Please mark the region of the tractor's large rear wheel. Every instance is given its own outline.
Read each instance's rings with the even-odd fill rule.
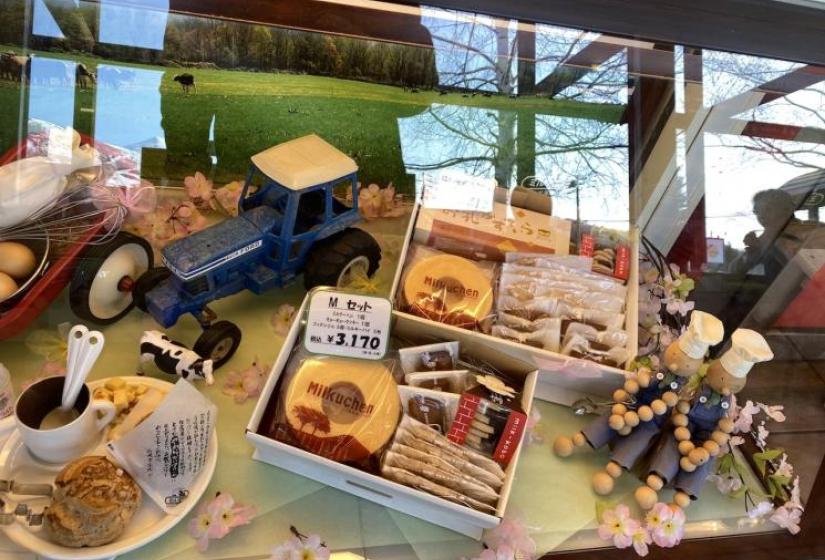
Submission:
[[[313,248],[308,256],[304,270],[304,283],[307,290],[320,286],[345,286],[354,275],[365,274],[369,277],[375,273],[379,266],[381,258],[381,250],[378,244],[371,235],[362,230],[354,228],[349,228],[318,243]]]
[[[127,314],[134,305],[132,290],[135,280],[153,266],[153,250],[147,241],[142,238],[126,232],[119,232],[115,237],[106,243],[87,247],[78,260],[70,283],[69,296],[70,307],[80,319],[99,324],[109,324],[115,322]]]

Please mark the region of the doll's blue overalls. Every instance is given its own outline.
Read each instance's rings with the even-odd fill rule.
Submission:
[[[627,436],[621,436],[609,426],[609,413],[595,419],[581,431],[589,443],[595,450],[605,445],[611,445],[610,459],[625,469],[630,469],[649,449],[668,416],[654,415],[650,421],[642,422]],[[648,406],[667,391],[678,392],[687,379],[671,373],[664,373],[660,372],[649,386],[641,389],[635,396],[636,402],[633,406],[635,410],[644,405]]]
[[[717,458],[711,457],[709,461],[699,466],[691,473],[681,470],[679,464],[681,457],[678,447],[678,442],[671,430],[662,436],[651,463],[650,473],[660,476],[666,485],[689,495],[692,500],[697,498],[708,475],[713,472]],[[688,428],[691,433],[691,441],[698,447],[711,438],[712,433],[716,430],[719,420],[726,415],[730,406],[730,397],[723,397],[707,385],[703,385],[702,389],[691,402],[691,407],[688,413]]]

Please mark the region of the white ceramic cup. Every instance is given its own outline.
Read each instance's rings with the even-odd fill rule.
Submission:
[[[17,400],[15,407],[15,420],[25,445],[34,457],[48,463],[64,463],[84,455],[100,440],[100,432],[114,419],[116,412],[114,404],[107,400],[92,400],[89,386],[84,384],[80,391],[74,407],[79,415],[71,422],[55,429],[38,429],[41,423],[48,413],[61,405],[64,377],[58,376],[40,380],[26,389]]]

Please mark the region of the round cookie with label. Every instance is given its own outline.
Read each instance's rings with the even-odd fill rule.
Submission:
[[[360,461],[381,450],[392,437],[399,421],[401,406],[396,383],[390,370],[383,363],[332,357],[312,357],[302,363],[286,388],[284,398],[287,423],[302,449],[342,463]]]
[[[459,316],[478,323],[491,313],[493,301],[493,289],[491,280],[484,270],[468,259],[448,254],[442,254],[422,259],[414,264],[407,273],[403,287],[405,299],[414,311],[431,319],[454,324]]]

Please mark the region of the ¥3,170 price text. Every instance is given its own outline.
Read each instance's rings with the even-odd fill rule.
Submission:
[[[379,348],[381,341],[380,337],[374,336],[351,334],[348,336],[346,333],[338,332],[334,337],[333,343],[338,346],[345,346],[375,349]]]

